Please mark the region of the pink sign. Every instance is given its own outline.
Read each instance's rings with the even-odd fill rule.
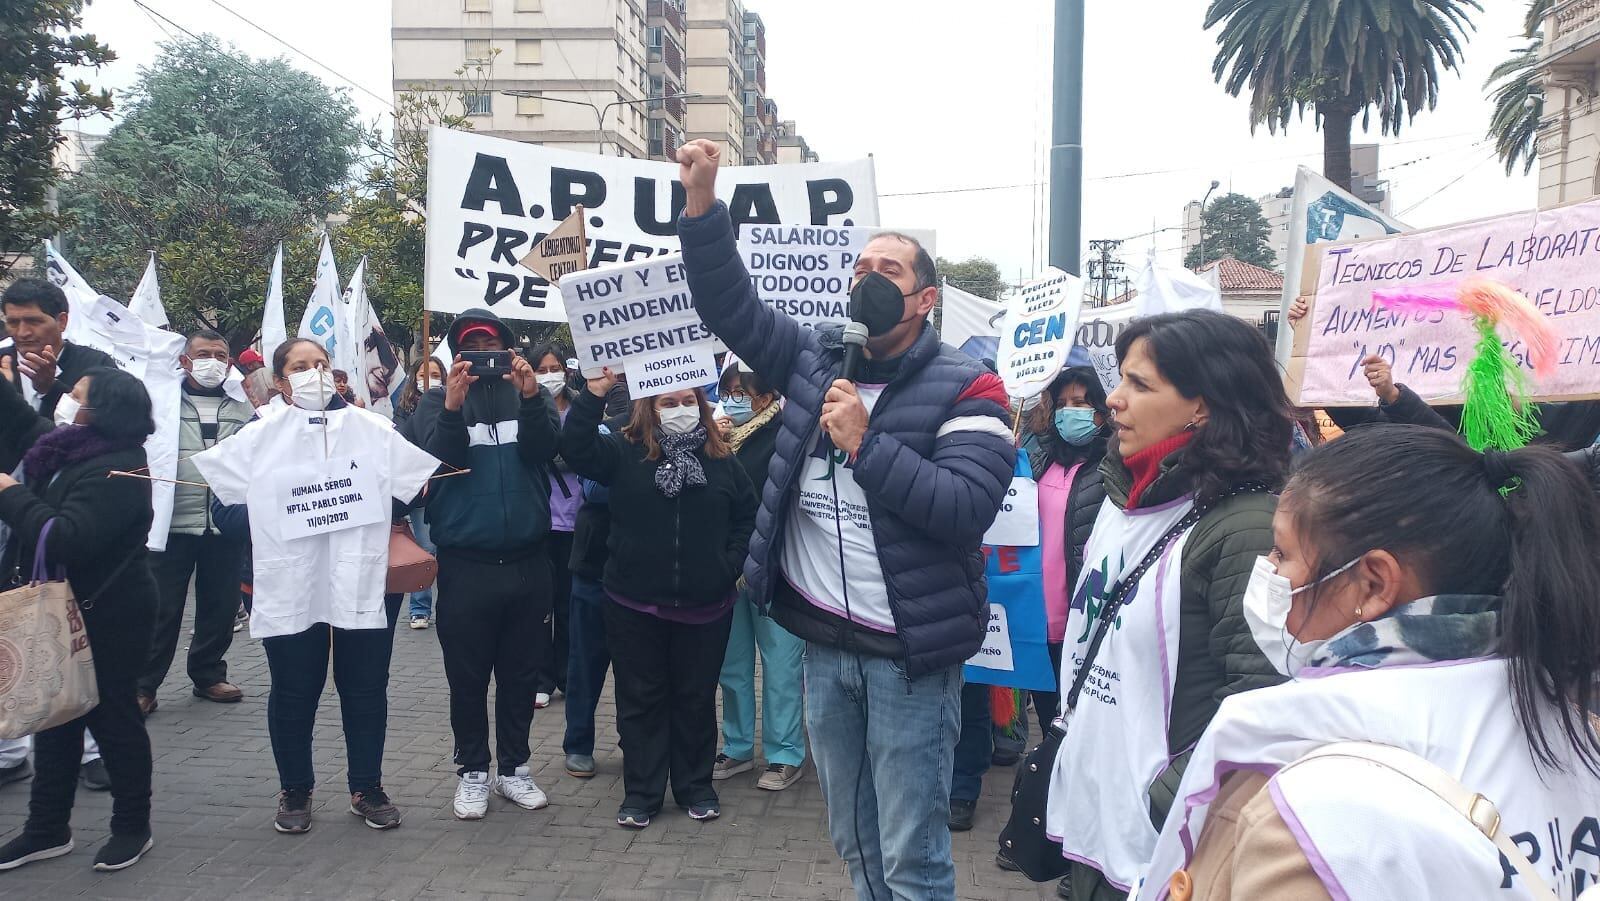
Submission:
[[[1541,380],[1534,375],[1518,337],[1502,329],[1501,338],[1514,358],[1523,361],[1535,399],[1550,400],[1600,397],[1600,199],[1549,210],[1515,214],[1447,227],[1319,248],[1314,304],[1296,344],[1304,364],[1299,401],[1302,405],[1354,406],[1375,404],[1375,398],[1358,362],[1374,352],[1391,361],[1394,378],[1430,402],[1458,401],[1460,384],[1478,336],[1467,315],[1453,312],[1401,313],[1373,303],[1373,291],[1397,286],[1449,283],[1477,276],[1493,278],[1524,293],[1561,334],[1554,375]]]

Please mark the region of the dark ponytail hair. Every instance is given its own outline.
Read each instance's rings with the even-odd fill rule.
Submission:
[[[1135,319],[1117,338],[1115,349],[1119,365],[1125,360],[1134,342],[1142,338],[1161,375],[1186,398],[1204,398],[1210,415],[1185,448],[1179,467],[1201,505],[1213,502],[1241,484],[1258,482],[1274,488],[1281,486],[1289,468],[1293,429],[1292,411],[1270,346],[1261,332],[1232,315],[1206,310],[1194,310]]]
[[[1600,559],[1592,544],[1600,529],[1600,505],[1583,473],[1554,450],[1535,446],[1508,453],[1478,454],[1459,436],[1441,429],[1374,423],[1304,454],[1286,492],[1285,506],[1295,518],[1297,530],[1314,549],[1316,579],[1371,550],[1386,549],[1417,576],[1427,594],[1500,595],[1498,653],[1508,660],[1516,712],[1536,759],[1555,770],[1561,763],[1543,721],[1547,706],[1558,711],[1562,735],[1589,771],[1600,777],[1600,736],[1588,721],[1600,700]]]

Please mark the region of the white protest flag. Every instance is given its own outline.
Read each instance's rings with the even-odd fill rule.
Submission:
[[[1279,364],[1287,364],[1293,348],[1292,329],[1287,326],[1287,311],[1302,290],[1302,276],[1307,247],[1317,244],[1361,239],[1410,231],[1409,227],[1377,210],[1302,165],[1297,170],[1291,216],[1288,225],[1290,237],[1287,256],[1284,262],[1285,279],[1275,351]]]
[[[100,295],[57,250],[51,241],[45,240],[44,244],[46,255],[46,277],[53,284],[62,289],[68,301],[70,317],[64,336],[66,340],[82,343],[86,319],[91,315]]]
[[[361,340],[364,334],[359,321],[362,317],[358,309],[366,305],[365,277],[366,256],[363,256],[358,262],[347,285],[341,294],[341,308],[337,320],[340,327],[338,349],[333,356],[334,367],[350,374],[352,384],[358,384],[362,365]]]
[[[738,228],[738,248],[760,299],[805,325],[814,327],[845,322],[849,318],[848,305],[855,263],[872,239],[887,230],[875,227],[745,224]],[[918,241],[930,256],[936,256],[935,233],[928,230],[893,230]]]
[[[1083,293],[1083,280],[1051,266],[1036,280],[1028,284],[1007,300],[999,341],[998,369],[1009,395],[1014,398],[1027,398],[1044,389],[1061,371],[1076,340]]]
[[[288,340],[285,321],[282,284],[283,252],[281,241],[277,248],[271,267],[261,329],[261,354],[264,360],[270,362],[277,348]]]
[[[989,300],[953,286],[945,281],[941,293],[941,341],[977,359],[997,360],[1000,328],[1006,308],[1002,302]]]
[[[145,272],[136,287],[129,304],[129,309],[147,323],[158,328],[166,328],[169,324],[169,320],[161,300],[156,267],[156,254],[152,250]]]
[[[1135,277],[1134,284],[1140,316],[1145,316],[1199,309],[1223,312],[1221,293],[1215,277],[1208,279],[1184,267],[1163,266],[1159,261],[1156,250],[1152,246],[1145,265]],[[1213,273],[1221,267],[1212,267]]]
[[[367,409],[392,419],[393,409],[390,393],[391,384],[399,368],[398,360],[367,293],[365,279],[366,257],[363,257],[352,276],[345,298],[346,306],[345,312],[349,325],[348,346],[352,363],[348,370],[353,390],[364,399]]]
[[[488,308],[504,319],[567,322],[560,291],[518,262],[580,206],[584,209],[589,269],[675,253],[679,248],[675,221],[685,202],[676,164],[565,151],[452,129],[434,128],[429,133],[425,306],[429,311],[458,314],[469,308]],[[851,162],[729,167],[718,172],[717,195],[727,202],[735,226],[753,223],[822,226],[874,226],[880,221],[871,159]]]
[[[346,331],[342,328],[344,305],[329,237],[324,234],[313,288],[298,331],[298,336],[316,341],[323,346],[336,368],[345,368],[339,364],[341,351],[339,345]]]

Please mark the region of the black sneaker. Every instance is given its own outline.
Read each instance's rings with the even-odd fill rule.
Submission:
[[[308,790],[285,790],[280,793],[280,803],[272,826],[276,831],[286,834],[299,834],[308,832],[311,827],[312,812],[311,807],[312,793]]]
[[[0,871],[11,870],[32,862],[58,857],[70,853],[75,847],[69,831],[59,841],[33,836],[25,833],[12,840],[0,848]]]
[[[0,768],[0,785],[21,781],[31,778],[35,774],[29,759],[25,758],[17,764],[9,767]]]
[[[1021,868],[1003,849],[997,852],[995,859],[995,863],[998,868],[1004,871],[1011,872],[1021,872]]]
[[[964,832],[972,829],[975,813],[976,802],[952,799],[949,806],[948,827],[951,832]]]
[[[398,827],[402,821],[402,814],[380,786],[364,793],[352,793],[350,811],[354,815],[363,818],[366,824],[373,829],[386,830]]]
[[[111,790],[111,781],[102,758],[96,758],[81,765],[79,776],[79,782],[85,790],[101,792]]]
[[[128,868],[137,863],[153,846],[153,838],[147,830],[139,833],[125,834],[113,833],[111,837],[96,855],[93,867],[95,871],[112,872]]]

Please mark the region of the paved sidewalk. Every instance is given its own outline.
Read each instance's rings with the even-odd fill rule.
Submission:
[[[80,790],[74,817],[76,852],[0,875],[0,898],[211,899],[348,898],[373,899],[445,898],[632,899],[855,898],[826,834],[824,808],[813,770],[788,791],[773,793],[754,789],[754,772],[719,784],[723,818],[699,825],[672,808],[640,833],[617,828],[613,820],[621,795],[621,763],[609,693],[600,710],[597,778],[581,782],[563,773],[561,748],[562,700],[535,715],[532,767],[552,806],[537,812],[522,811],[495,796],[487,819],[473,823],[455,821],[449,812],[455,786],[445,683],[436,633],[410,630],[403,621],[396,635],[384,783],[407,817],[399,830],[376,832],[348,813],[338,709],[331,677],[318,720],[315,754],[319,782],[314,830],[306,836],[282,836],[270,829],[277,786],[264,715],[268,672],[259,644],[240,632],[229,655],[230,677],[247,695],[239,705],[217,705],[190,696],[180,652],[149,723],[155,753],[154,850],[139,865],[123,873],[97,874],[90,869],[94,851],[107,835],[109,796]],[[1054,898],[1054,884],[1038,886],[996,868],[992,860],[1013,771],[996,768],[987,780],[975,830],[955,837],[959,898],[995,901]],[[28,782],[0,787],[0,840],[16,834],[26,813]]]

